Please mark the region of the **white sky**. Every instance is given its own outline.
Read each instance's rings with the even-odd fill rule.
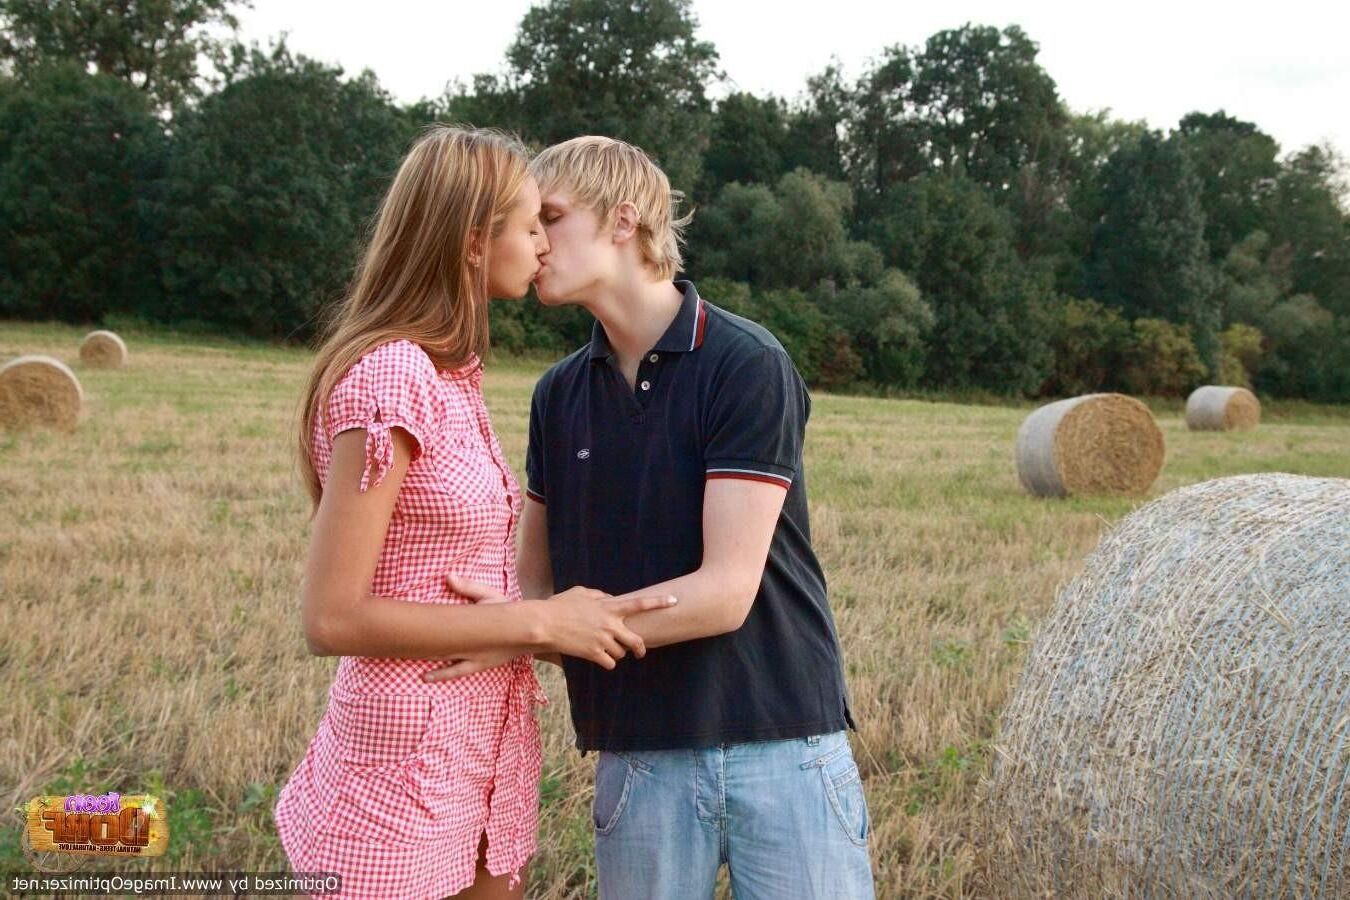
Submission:
[[[735,88],[793,98],[835,56],[851,82],[884,47],[894,44],[918,45],[934,32],[971,22],[1001,27],[1017,23],[1040,47],[1039,59],[1072,109],[1083,112],[1109,107],[1115,117],[1146,120],[1153,128],[1171,129],[1186,112],[1224,110],[1269,132],[1286,152],[1326,139],[1350,155],[1350,4],[1323,0],[1200,2],[1181,0],[1105,4],[1040,0],[949,0],[945,3],[915,4],[854,0],[751,2],[694,0],[700,36],[717,47],[723,69]],[[504,69],[506,51],[529,0],[473,0],[466,2],[315,0],[253,0],[256,8],[240,12],[242,38],[262,43],[286,30],[291,50],[343,67],[350,75],[371,67],[387,90],[402,102],[440,95],[449,81]]]

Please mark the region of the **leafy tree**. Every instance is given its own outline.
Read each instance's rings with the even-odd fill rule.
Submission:
[[[773,97],[763,99],[739,91],[730,95],[718,103],[713,117],[709,145],[703,157],[703,197],[715,196],[722,186],[731,182],[773,184],[784,172],[784,162],[789,152],[789,131],[787,111],[783,102]]]
[[[1190,325],[1202,360],[1210,371],[1217,370],[1219,313],[1215,285],[1208,263],[1208,250],[1204,238],[1205,218],[1200,202],[1200,185],[1189,158],[1175,142],[1165,140],[1155,133],[1145,134],[1138,142],[1127,144],[1115,152],[1103,171],[1103,216],[1094,230],[1088,268],[1088,287],[1093,296],[1120,310],[1126,318],[1156,317]]]
[[[941,31],[930,37],[921,51],[898,46],[886,49],[880,62],[860,80],[856,93],[856,114],[852,124],[854,165],[864,190],[880,194],[894,184],[929,170],[965,175],[1001,195],[1014,188],[1019,171],[1055,156],[1066,116],[1053,81],[1036,60],[1038,48],[1016,25],[1003,29],[968,24],[960,28]]]
[[[1022,265],[1013,247],[1013,227],[1007,211],[998,207],[981,186],[964,177],[930,173],[889,192],[872,236],[889,265],[900,269],[913,279],[935,316],[925,370],[927,384],[945,387],[979,387],[1008,394],[1031,393],[1039,388],[1051,364],[1044,311],[1050,295],[1047,280]]]
[[[55,64],[30,71],[26,81],[0,80],[0,315],[92,322],[111,312],[134,312],[153,302],[158,288],[157,262],[153,252],[154,226],[147,207],[166,161],[165,138],[144,94],[109,76],[87,74],[72,64]]]
[[[759,287],[787,287],[808,288],[827,278],[845,281],[855,274],[852,268],[880,272],[872,256],[849,241],[846,224],[854,202],[848,184],[830,181],[802,168],[783,175],[772,188],[762,185],[727,184],[713,203],[703,209],[695,222],[690,244],[696,249],[689,268],[694,271],[748,281]]]
[[[1343,316],[1329,317],[1309,308],[1304,310],[1288,310],[1292,313],[1301,312],[1320,326],[1308,330],[1297,354],[1264,359],[1256,380],[1257,385],[1261,390],[1285,396],[1295,396],[1335,403],[1350,403],[1350,317]]]
[[[1269,205],[1267,228],[1275,245],[1289,244],[1293,248],[1292,269],[1292,292],[1312,294],[1337,316],[1350,316],[1350,218],[1346,211],[1345,161],[1333,148],[1311,145],[1285,161]]]
[[[881,60],[860,78],[854,92],[850,112],[846,150],[850,174],[863,197],[881,197],[891,188],[925,172],[930,164],[924,150],[929,139],[927,124],[919,118],[912,97],[916,68],[913,50],[899,45],[886,49]]]
[[[541,353],[561,357],[589,341],[594,320],[587,312],[576,306],[546,308],[535,301],[518,302],[494,302],[489,305],[490,333],[493,346],[514,354]]]
[[[1016,223],[1018,255],[1050,273],[1059,292],[1070,296],[1084,292],[1086,284],[1084,265],[1089,254],[1093,229],[1104,213],[1102,173],[1108,160],[1119,149],[1138,140],[1146,130],[1144,123],[1111,119],[1107,110],[1069,116],[1065,127],[1061,154],[1053,166],[1025,168],[1019,177],[1018,191],[1009,199]]]
[[[414,131],[369,72],[344,82],[341,71],[290,53],[282,44],[268,54],[253,50],[246,69],[182,120],[175,137],[164,208],[167,230],[165,269],[167,298],[158,315],[168,320],[199,319],[227,329],[267,336],[307,334],[316,310],[339,295],[354,266],[359,238]]]
[[[1287,244],[1273,248],[1266,232],[1258,230],[1250,233],[1230,249],[1218,272],[1222,318],[1225,323],[1244,323],[1259,326],[1264,323],[1272,308],[1288,293],[1292,286],[1292,247]]]
[[[198,59],[203,56],[222,62],[225,48],[219,35],[219,28],[237,29],[234,9],[251,5],[244,0],[15,0],[0,0],[0,57],[21,75],[52,61],[72,63],[121,80],[148,95],[156,106],[165,109],[199,96]]]
[[[1277,143],[1253,124],[1230,117],[1221,110],[1213,114],[1192,113],[1182,118],[1174,137],[1191,160],[1199,181],[1200,203],[1206,217],[1205,238],[1213,259],[1221,261],[1238,241],[1261,227],[1264,208],[1279,175]]]
[[[1001,191],[1011,188],[1017,171],[1053,154],[1064,120],[1064,110],[1058,98],[1055,83],[1036,61],[1038,46],[1016,25],[1004,29],[967,25],[959,29],[942,31],[930,37],[918,62],[912,98],[930,127],[932,164],[948,171],[960,171],[992,190]]]
[[[821,72],[808,78],[804,97],[790,106],[788,113],[788,140],[784,153],[783,171],[806,168],[831,180],[841,181],[846,179],[845,162],[846,152],[842,134],[847,127],[852,101],[852,90],[845,84],[839,64],[833,63]]]
[[[711,103],[706,94],[707,85],[718,75],[716,50],[711,43],[698,39],[690,0],[549,0],[528,10],[507,53],[508,68],[503,77],[479,76],[474,83],[476,100],[461,97],[451,101],[454,110],[477,114],[474,124],[510,126],[535,143],[549,144],[584,134],[604,134],[637,144],[660,163],[675,187],[688,191],[696,188],[711,118]]]

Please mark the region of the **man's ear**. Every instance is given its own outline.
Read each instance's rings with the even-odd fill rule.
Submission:
[[[633,238],[637,233],[640,219],[636,207],[631,201],[622,201],[615,209],[613,213],[613,238],[616,243],[625,243]]]

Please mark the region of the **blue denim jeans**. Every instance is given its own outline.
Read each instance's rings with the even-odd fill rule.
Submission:
[[[692,900],[712,897],[719,867],[726,863],[735,900],[872,900],[874,891],[868,844],[869,818],[858,770],[844,732],[803,738],[724,745],[705,749],[599,753],[593,807],[600,896],[603,900]]]

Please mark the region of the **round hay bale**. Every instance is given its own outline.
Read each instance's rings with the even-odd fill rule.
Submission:
[[[1190,430],[1242,430],[1254,428],[1260,423],[1260,402],[1251,391],[1241,387],[1213,386],[1201,386],[1189,395],[1186,406],[1185,421]]]
[[[1143,494],[1154,483],[1163,465],[1165,453],[1164,437],[1147,406],[1138,400],[1121,394],[1101,393],[1070,398],[1042,406],[1026,418],[1019,429],[1016,442],[1016,456],[1019,478],[1024,487],[1034,495],[1060,497],[1072,494]]]
[[[44,426],[70,431],[76,427],[83,398],[82,388],[74,373],[62,362],[49,356],[25,355],[10,361],[0,368],[0,425],[12,427]]]
[[[1011,879],[1006,896],[1104,897],[1350,897],[1350,500],[1350,480],[1263,474],[1220,479],[1176,490],[1141,508],[1114,527],[1090,556],[1082,573],[1065,586],[1033,645],[1020,679],[1002,715],[990,777],[982,788],[998,875]]]
[[[97,330],[87,334],[80,347],[80,360],[85,365],[98,368],[118,368],[126,364],[128,354],[125,343],[117,334],[106,330]]]

